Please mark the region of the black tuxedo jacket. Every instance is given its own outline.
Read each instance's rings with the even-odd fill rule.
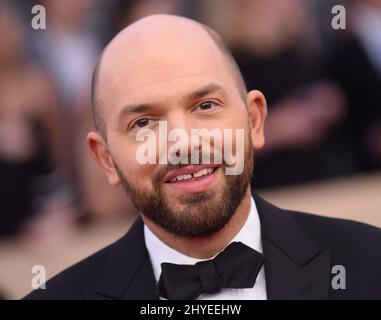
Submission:
[[[280,209],[270,204],[258,196],[254,194],[261,224],[263,250],[265,258],[265,274],[268,299],[381,299],[381,229],[355,222],[318,216]],[[46,283],[46,289],[35,290],[24,298],[28,299],[158,299],[156,283],[147,250],[145,246],[142,220],[138,218],[127,234],[114,243],[64,271]],[[336,275],[335,264],[345,267],[345,288],[336,289],[331,285]],[[340,272],[341,286],[344,273]]]

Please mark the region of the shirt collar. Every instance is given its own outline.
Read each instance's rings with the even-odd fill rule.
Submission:
[[[148,251],[156,281],[159,279],[161,272],[161,263],[165,262],[177,264],[193,264],[204,260],[187,256],[171,248],[154,235],[148,227],[144,224],[144,232],[145,244]],[[232,242],[241,242],[244,244],[261,253],[263,252],[261,240],[261,231],[260,222],[256,205],[254,200],[252,197],[249,214],[245,223],[241,229],[231,241]]]

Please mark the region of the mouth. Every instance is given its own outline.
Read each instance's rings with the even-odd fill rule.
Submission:
[[[217,177],[220,165],[192,165],[178,170],[174,170],[170,172],[164,177],[164,181],[167,186],[177,191],[186,193],[190,193],[201,192],[206,191],[212,187]]]

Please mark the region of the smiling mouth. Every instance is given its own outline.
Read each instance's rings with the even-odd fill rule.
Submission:
[[[209,165],[202,164],[198,165],[190,165],[170,172],[164,177],[163,182],[171,189],[177,192],[184,193],[192,193],[205,192],[216,185],[219,169],[222,165]]]
[[[204,168],[200,170],[193,173],[189,173],[181,175],[176,176],[165,183],[173,184],[171,183],[186,182],[190,182],[200,180],[205,178],[212,174],[212,173],[218,169],[218,167],[213,167],[215,168]]]

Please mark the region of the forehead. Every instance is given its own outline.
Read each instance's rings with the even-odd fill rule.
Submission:
[[[165,28],[142,34],[138,32],[129,34],[124,38],[118,39],[108,47],[104,55],[99,82],[99,94],[102,100],[107,106],[104,114],[114,111],[126,104],[161,101],[185,94],[208,83],[217,82],[229,92],[229,87],[234,86],[234,77],[226,62],[226,58],[206,32],[200,28],[196,30],[167,30]]]

